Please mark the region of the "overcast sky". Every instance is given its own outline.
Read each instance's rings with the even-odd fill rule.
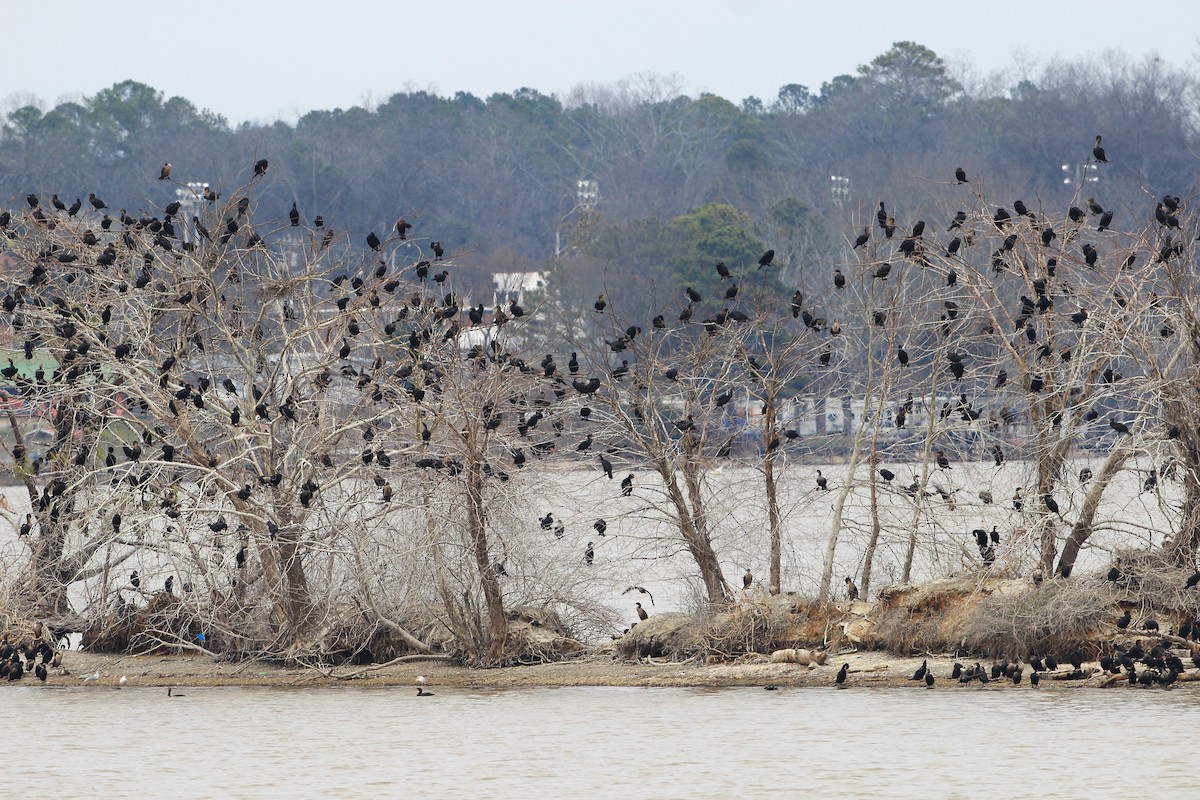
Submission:
[[[1176,13],[1144,12],[1126,0],[997,4],[964,2],[770,2],[766,0],[441,0],[417,3],[388,0],[211,0],[194,4],[155,2],[88,3],[69,0],[54,4],[6,0],[0,32],[0,113],[33,95],[50,104],[87,95],[130,78],[226,116],[231,122],[292,120],[307,111],[381,102],[397,91],[424,89],[448,96],[461,89],[482,97],[527,86],[561,96],[580,83],[613,83],[641,73],[676,75],[684,93],[712,92],[736,102],[752,94],[770,102],[781,85],[800,82],[815,91],[823,81],[866,63],[901,39],[920,42],[955,64],[970,64],[980,74],[1117,48],[1138,59],[1153,52],[1173,64],[1194,66],[1196,30],[1185,22],[1187,5],[1174,6]]]

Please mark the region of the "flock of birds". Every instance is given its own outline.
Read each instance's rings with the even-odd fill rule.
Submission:
[[[6,634],[0,641],[0,681],[14,682],[21,680],[24,676],[29,675],[44,683],[48,676],[48,667],[58,667],[61,661],[61,653],[45,642],[30,643],[23,647],[10,643],[9,638]]]
[[[52,292],[52,285],[114,266],[124,251],[142,254],[142,267],[133,273],[132,286],[116,277],[118,294],[149,288],[174,295],[175,306],[188,307],[203,300],[188,287],[162,287],[153,269],[156,258],[205,247],[224,247],[236,236],[244,236],[243,249],[252,250],[265,244],[246,220],[250,200],[242,196],[216,231],[209,231],[196,216],[191,221],[200,241],[183,238],[176,227],[181,204],[169,203],[163,217],[112,215],[106,203],[92,192],[86,197],[102,235],[86,227],[73,245],[51,244],[35,258],[25,284],[3,298],[2,305],[17,324],[34,303],[58,318],[48,335],[57,341],[59,366],[55,375],[23,379],[12,361],[0,372],[28,392],[61,381],[71,384],[100,371],[94,348],[122,364],[137,356],[130,338],[110,339],[104,332],[115,312],[109,305],[94,316]],[[1048,389],[1050,366],[1039,366],[1044,359],[1070,361],[1070,348],[1059,353],[1039,333],[1039,321],[1070,293],[1068,274],[1077,264],[1092,270],[1100,257],[1094,244],[1084,241],[1077,256],[1064,250],[1089,218],[1097,219],[1100,234],[1110,227],[1114,214],[1090,198],[1085,209],[1069,209],[1070,229],[1061,233],[1019,201],[996,209],[989,222],[1002,242],[990,258],[996,274],[1011,272],[1025,276],[1035,296],[1020,295],[1014,333],[1037,368],[1024,390],[1035,395]],[[590,402],[599,392],[624,387],[639,425],[652,425],[645,389],[649,381],[677,382],[681,376],[674,366],[652,376],[626,358],[601,370],[603,377],[584,375],[578,354],[572,351],[564,376],[551,353],[535,366],[493,344],[474,346],[467,358],[544,379],[548,388],[518,399],[513,413],[490,404],[481,409],[485,430],[498,430],[506,420],[515,436],[505,454],[517,469],[557,448],[568,414],[556,406],[574,393],[571,416],[584,425],[595,418]],[[384,332],[405,338],[415,360],[388,376],[378,358],[369,367],[352,359],[359,323],[352,312],[377,306],[402,285],[383,260],[360,276],[338,275],[329,282],[339,313],[345,313],[347,332],[336,351],[343,375],[379,402],[396,398],[392,386],[419,404],[428,391],[438,391],[439,369],[416,356],[432,341],[454,339],[466,324],[479,327],[487,317],[483,305],[465,307],[452,292],[438,299],[417,293]],[[896,256],[929,269],[936,249],[947,289],[955,287],[960,277],[953,265],[976,242],[966,212],[956,213],[947,230],[956,235],[943,246],[928,237],[923,219],[905,231],[880,201],[876,222],[888,241],[900,233]],[[216,408],[237,428],[244,412],[236,398],[240,391],[229,378],[189,378],[177,373],[174,354],[158,365],[158,383],[173,394],[167,405],[176,417],[185,405],[212,412]],[[751,317],[735,305],[740,286],[730,282],[710,309],[698,289],[688,286],[676,321],[685,326],[695,321],[708,337]],[[964,312],[956,300],[946,300],[937,324],[948,371],[961,385],[969,371],[968,337],[955,329]],[[151,426],[139,440],[122,446],[127,464],[142,462],[151,446],[161,448],[161,462],[173,463],[184,447],[163,426]],[[1179,199],[1166,196],[1157,205],[1154,217],[1165,233],[1155,254],[1161,263],[1183,253],[1173,234],[1181,232]],[[275,398],[254,385],[251,415],[269,425],[276,416],[299,423],[301,410],[294,397]],[[81,198],[68,205],[53,194],[49,214],[36,194],[26,196],[28,221],[52,229],[64,213],[72,221],[85,209]],[[796,289],[787,310],[807,329],[841,335],[840,322],[831,323]],[[612,481],[617,443],[605,444],[591,431],[573,447],[576,455],[596,452],[598,467]],[[434,257],[413,264],[413,274],[425,289],[442,286],[449,271],[433,272],[446,251],[436,240],[429,245]],[[1016,254],[1021,229],[1041,242],[1047,253],[1057,238],[1065,247],[1038,264]],[[411,467],[457,475],[465,466],[454,456],[433,454],[411,459]],[[627,325],[605,342],[613,359],[627,353],[644,334],[640,325]],[[663,422],[667,434],[680,437],[698,435],[704,424],[696,411]],[[277,487],[289,477],[272,471],[228,492],[246,503],[259,486]],[[987,417],[964,393],[957,409],[943,406],[943,419],[953,413],[972,423]],[[493,309],[490,324],[498,328],[526,313],[515,300]],[[369,442],[361,461],[379,471],[391,467],[391,454]],[[313,470],[293,488],[306,509],[321,488]],[[43,511],[67,492],[67,481],[60,475],[46,485],[38,508]],[[974,531],[982,559],[990,564],[1000,534]],[[893,276],[891,261],[871,265],[866,280],[882,284]],[[716,387],[708,400],[718,412],[733,400],[732,388]],[[1133,421],[1112,415],[1107,424],[1117,436],[1131,435]],[[915,358],[911,348],[901,341],[895,351],[896,364],[906,369]],[[562,539],[565,525],[548,512],[538,523]],[[17,238],[12,212],[0,211],[0,233]],[[1079,330],[1090,323],[1089,309],[1080,307],[1067,316]],[[801,436],[789,428],[765,445],[769,451]],[[898,428],[913,411],[912,394],[893,414]],[[381,253],[387,244],[373,230],[364,240],[371,253]],[[1048,490],[1037,499],[1050,514],[1060,514],[1058,502]],[[752,381],[767,369],[750,354],[744,367]],[[403,242],[413,225],[401,217],[390,234]],[[848,277],[838,268],[831,279],[834,294],[845,291]],[[938,448],[933,458],[939,470],[952,470],[950,455]],[[377,471],[375,481],[385,502],[391,498],[391,483]],[[866,250],[872,238],[870,226],[854,242],[853,250]],[[775,250],[766,250],[757,261],[759,271],[774,265]],[[593,565],[597,548],[592,538],[583,549],[584,564]],[[712,457],[729,457],[733,438],[712,448]],[[110,446],[104,463],[118,481],[116,455]],[[269,163],[264,158],[254,163],[252,180],[267,174]],[[1092,156],[1100,164],[1109,163],[1097,135]],[[649,322],[655,332],[672,327],[662,313]],[[989,382],[999,390],[1010,378],[1002,367]],[[605,315],[609,301],[602,293],[592,306],[596,314]],[[164,498],[163,511],[173,520],[181,514],[178,506]],[[207,344],[198,332],[186,344],[201,353]],[[734,275],[724,263],[715,265],[719,279],[733,281]],[[146,485],[150,473],[125,474],[137,487]],[[507,472],[488,462],[487,476],[507,480]],[[1099,377],[1107,385],[1121,379],[1110,366]],[[533,439],[542,420],[548,420],[554,433]],[[214,534],[228,528],[222,515],[208,523]],[[607,522],[602,517],[592,524],[598,538],[606,536]],[[91,449],[85,444],[73,461],[85,467]],[[1089,423],[1100,416],[1095,406],[1078,410]],[[294,202],[288,216],[291,226],[300,226],[300,212]],[[205,186],[203,198],[214,205],[222,195]],[[633,473],[621,481],[622,496],[633,491]],[[817,469],[816,489],[828,491],[829,480]],[[833,353],[827,347],[815,361],[829,367]],[[25,343],[26,357],[45,342],[32,338]],[[889,324],[886,311],[873,312],[875,326]],[[334,466],[330,453],[320,453],[317,460],[325,469]],[[214,453],[200,460],[213,470],[221,461]],[[170,180],[172,164],[162,165],[157,180]],[[998,468],[1006,458],[998,443],[992,449]],[[854,600],[859,590],[847,576],[847,595]],[[890,484],[896,473],[879,467],[878,474]],[[320,247],[328,248],[334,231],[325,229]],[[954,182],[967,184],[966,170],[957,168]],[[906,490],[915,497],[922,489],[916,479]],[[1023,502],[1019,488],[1012,504],[1020,512]],[[430,444],[432,432],[423,424],[422,441]],[[979,677],[980,668],[965,668],[961,674]],[[52,263],[67,271],[66,277],[51,273]],[[508,574],[503,561],[494,564],[496,574]],[[230,399],[212,402],[219,387]],[[985,488],[979,495],[985,504],[994,502]],[[111,525],[120,530],[120,514],[113,514]],[[640,603],[635,606],[640,620],[648,618]],[[1006,674],[1019,683],[1019,666]],[[1122,264],[1127,269],[1137,255],[1131,252]],[[314,228],[325,227],[318,215]]]
[[[1095,659],[1099,672],[1111,677],[1122,676],[1129,686],[1170,688],[1188,668],[1181,657],[1172,650],[1187,647],[1191,664],[1200,671],[1200,624],[1186,620],[1170,638],[1163,638],[1147,646],[1139,639],[1126,646],[1113,641],[1107,652]],[[1028,668],[1029,686],[1038,687],[1043,675],[1058,680],[1076,680],[1090,677],[1096,673],[1096,668],[1084,666],[1090,663],[1079,648],[1074,648],[1062,665],[1052,654],[1030,657],[1027,663],[1002,657],[987,667],[978,662],[969,666],[955,660],[948,678],[960,685],[1002,683],[1021,684]],[[933,688],[937,679],[926,658],[909,679]],[[844,663],[834,678],[835,685],[844,688],[847,684],[850,668],[849,663]],[[1159,625],[1154,619],[1146,619],[1141,628],[1148,634],[1157,633]],[[1130,613],[1127,609],[1117,626],[1123,630],[1129,623]],[[1060,668],[1068,664],[1071,668],[1070,672]]]

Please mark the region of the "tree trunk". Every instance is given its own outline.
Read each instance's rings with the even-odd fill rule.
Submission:
[[[782,535],[774,467],[777,448],[770,445],[778,435],[776,428],[776,412],[774,398],[775,393],[772,386],[768,393],[764,418],[763,440],[767,448],[764,455],[763,472],[768,515],[770,546],[770,565],[769,588],[770,594],[777,595],[781,592],[781,559]]]
[[[472,451],[468,457],[466,488],[467,500],[466,517],[468,537],[471,543],[486,605],[488,630],[488,661],[495,664],[502,660],[507,638],[507,618],[504,610],[502,593],[496,573],[492,568],[486,527],[487,517],[483,494],[483,476],[481,459]]]
[[[1123,449],[1112,452],[1108,457],[1085,497],[1083,507],[1067,538],[1060,556],[1056,573],[1066,578],[1070,575],[1082,546],[1093,533],[1095,516],[1104,492],[1110,482],[1119,472],[1130,455],[1129,451]]]

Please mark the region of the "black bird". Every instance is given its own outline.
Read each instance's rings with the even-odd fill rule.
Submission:
[[[130,576],[130,582],[132,586],[136,589],[140,588],[140,577],[137,570],[134,570]]]
[[[292,227],[298,227],[300,223],[300,213],[297,206],[297,202],[293,201],[291,209],[289,212],[289,219]]]
[[[927,660],[923,660],[921,665],[914,673],[911,678],[911,680],[918,681],[923,681],[928,671]]]
[[[819,490],[829,490],[827,478],[823,475],[821,469],[816,469],[816,484]]]
[[[847,678],[849,667],[849,663],[844,663],[840,669],[835,679],[835,682],[839,687],[845,684]]]
[[[845,287],[846,281],[844,276],[840,269],[835,269],[833,275],[833,281],[836,290],[843,290]]]
[[[716,266],[716,270],[719,276],[724,279],[729,279],[731,275],[726,265],[722,262],[717,262]]]
[[[1200,584],[1200,571],[1194,573],[1189,577],[1185,583],[1185,589],[1193,588],[1199,584]]]
[[[1127,628],[1131,620],[1131,611],[1127,607],[1121,617],[1116,621],[1116,625],[1119,629],[1123,630]]]
[[[962,167],[958,167],[955,171],[955,178],[959,184],[963,184],[968,182],[967,177],[965,171]]]
[[[859,599],[860,593],[858,588],[852,579],[848,575],[844,578],[847,594],[847,599],[854,601]]]
[[[642,606],[640,602],[635,603],[635,604],[639,620],[644,621],[648,619],[648,613]]]
[[[620,485],[622,495],[627,497],[632,495],[633,481],[634,475],[631,473],[623,479]]]
[[[611,461],[606,458],[604,454],[599,454],[599,459],[603,472],[609,480],[613,480],[613,469]]]
[[[773,249],[769,249],[764,252],[758,261],[759,269],[771,265],[775,255],[775,251]]]
[[[584,556],[584,560],[587,565],[592,565],[594,561],[594,551],[593,542],[589,541],[585,550]]]
[[[255,163],[253,168],[254,176],[259,176],[263,175],[267,172],[269,167],[268,160],[264,158],[259,160]]]
[[[1101,145],[1102,139],[1102,135],[1096,135],[1094,146],[1092,151],[1095,158],[1098,163],[1109,163],[1104,149]]]
[[[869,231],[870,231],[869,227],[865,227],[860,235],[856,239],[852,249],[857,249],[866,245],[870,237]]]
[[[1050,493],[1046,493],[1043,497],[1043,501],[1047,509],[1052,513],[1059,514],[1059,506]]]
[[[948,458],[941,449],[936,452],[936,462],[940,470],[941,469],[952,469]]]
[[[884,480],[885,482],[889,482],[893,480],[895,476],[894,472],[885,468],[880,468],[878,471],[880,475]]]
[[[890,263],[885,263],[876,268],[873,274],[873,278],[884,280],[886,280],[888,275],[891,271],[891,267]]]
[[[376,251],[380,250],[381,242],[377,235],[373,231],[368,234],[366,241],[368,245],[371,249]]]

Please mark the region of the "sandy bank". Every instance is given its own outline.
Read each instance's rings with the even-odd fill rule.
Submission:
[[[122,656],[72,652],[65,655],[62,669],[52,671],[46,686],[112,687],[125,675],[128,687],[206,686],[256,686],[301,688],[339,685],[376,686],[413,686],[416,676],[425,675],[432,686],[501,688],[583,686],[671,687],[726,687],[774,685],[781,687],[831,687],[842,663],[850,664],[848,686],[901,686],[923,691],[925,686],[910,679],[924,659],[902,657],[876,651],[833,654],[825,666],[811,668],[790,664],[762,663],[752,657],[727,664],[674,663],[634,664],[594,655],[551,664],[493,669],[469,669],[435,661],[339,668],[335,670],[291,669],[255,662],[236,664],[217,662],[202,656]],[[1019,687],[1003,679],[984,685],[976,681],[963,688],[950,678],[955,658],[939,657],[927,659],[936,679],[934,689],[1031,691],[1028,664]],[[1084,664],[1084,671],[1094,667],[1097,673],[1085,679],[1063,679],[1072,671],[1069,666],[1055,674],[1043,673],[1038,691],[1103,687],[1126,688],[1124,678],[1114,684],[1093,665]],[[1200,670],[1193,670],[1180,676],[1174,690],[1195,691]],[[29,675],[20,682],[22,686],[37,682]]]

